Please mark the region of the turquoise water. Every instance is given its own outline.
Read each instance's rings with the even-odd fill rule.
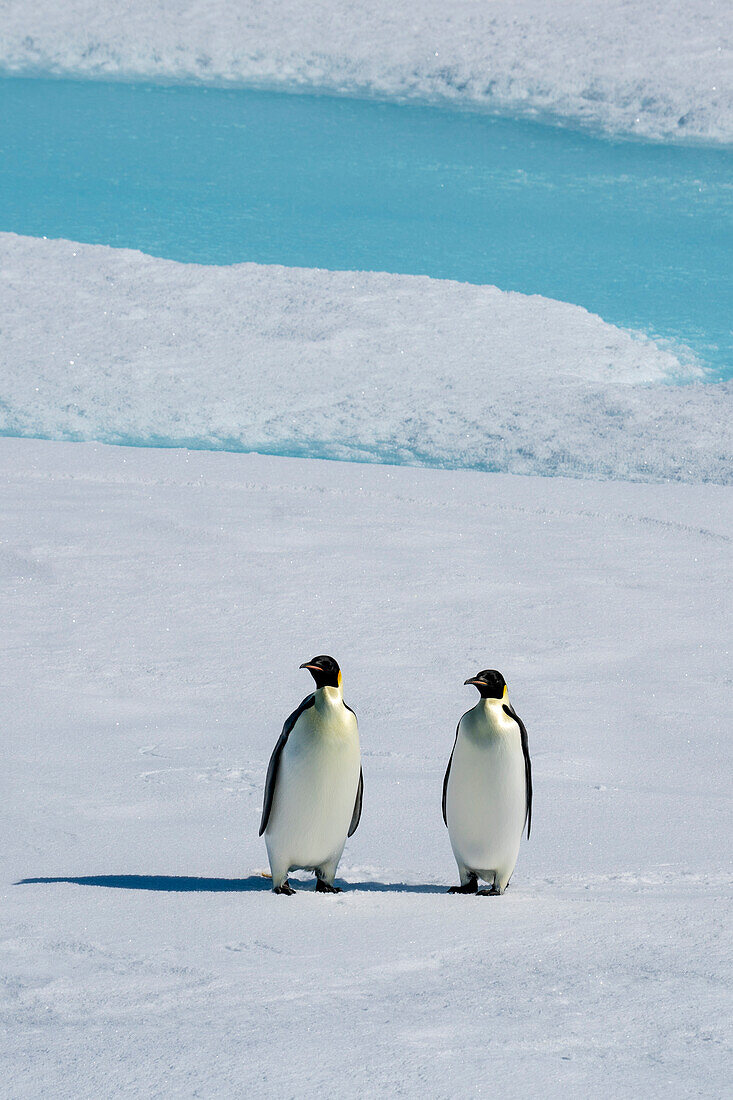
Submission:
[[[177,260],[223,265],[243,261],[341,269],[373,269],[450,278],[552,297],[582,305],[613,323],[688,344],[719,378],[733,375],[733,151],[606,140],[540,124],[416,107],[335,98],[246,91],[30,79],[0,79],[0,230],[134,248]]]

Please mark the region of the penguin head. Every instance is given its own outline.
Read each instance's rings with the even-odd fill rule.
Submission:
[[[338,664],[335,659],[327,655],[320,655],[300,665],[300,669],[308,669],[311,673],[318,689],[325,687],[339,687],[341,683],[341,672]]]
[[[467,679],[464,683],[476,686],[482,698],[487,699],[502,699],[506,691],[506,683],[502,674],[495,670],[483,670],[471,678]]]

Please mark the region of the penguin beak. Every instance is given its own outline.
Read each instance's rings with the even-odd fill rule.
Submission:
[[[483,684],[482,680],[475,678],[470,678],[464,681],[464,685],[472,685],[479,686]]]
[[[299,666],[300,669],[307,669],[313,671],[318,671],[322,672],[323,671],[320,666],[314,664],[304,663]]]

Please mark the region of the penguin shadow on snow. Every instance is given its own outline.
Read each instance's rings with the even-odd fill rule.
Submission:
[[[39,877],[21,879],[13,885],[56,884],[68,884],[116,889],[187,893],[210,892],[271,892],[271,879],[258,873],[241,879],[213,878],[186,876],[148,875],[123,874],[110,875]],[[355,892],[379,892],[429,894],[446,892],[446,885],[430,884],[390,883],[375,881],[351,882],[342,881],[341,886],[344,894]],[[296,893],[315,893],[314,883],[295,880],[297,887]]]
[[[188,893],[203,892],[239,892],[266,891],[270,889],[269,880],[258,874],[239,879],[215,878],[185,876],[119,874],[115,875],[67,876],[25,878],[13,885],[50,884],[69,884],[117,889]]]

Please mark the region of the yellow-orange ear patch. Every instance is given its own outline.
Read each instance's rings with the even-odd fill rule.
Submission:
[[[342,676],[340,668],[337,677],[337,682],[339,686],[341,685],[342,681]]]
[[[503,696],[506,696],[508,692],[508,690],[506,684],[505,685],[503,692]]]

